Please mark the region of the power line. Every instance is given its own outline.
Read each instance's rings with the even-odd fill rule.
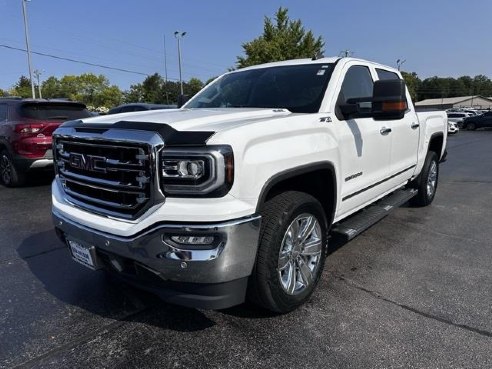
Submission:
[[[35,51],[31,51],[32,54],[48,57],[55,59],[67,61],[80,64],[92,66],[117,71],[146,76],[150,74],[141,72],[120,68],[84,61],[59,56]],[[19,48],[4,44],[0,44],[0,47],[18,51],[27,52],[27,49]]]

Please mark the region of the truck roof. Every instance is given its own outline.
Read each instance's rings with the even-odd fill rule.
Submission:
[[[395,68],[375,62],[363,59],[358,58],[346,57],[325,57],[317,59],[311,59],[307,58],[297,59],[261,64],[243,68],[239,70],[245,70],[258,69],[267,67],[284,66],[292,65],[311,64],[331,64],[343,59],[343,60],[348,62],[353,61],[361,62],[365,64],[370,64],[378,68],[378,66],[391,71],[397,72],[399,71]]]

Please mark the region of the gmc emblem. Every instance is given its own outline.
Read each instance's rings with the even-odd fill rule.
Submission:
[[[91,155],[87,155],[76,153],[70,153],[69,162],[71,167],[77,169],[94,172],[107,173],[106,166],[106,158],[104,157]]]

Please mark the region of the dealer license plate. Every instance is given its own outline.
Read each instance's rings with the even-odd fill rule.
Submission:
[[[95,257],[94,246],[88,247],[84,246],[78,242],[73,240],[67,240],[73,259],[83,265],[92,269],[96,269],[96,264],[94,259]]]

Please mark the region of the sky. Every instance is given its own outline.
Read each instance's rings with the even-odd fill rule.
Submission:
[[[286,0],[282,1],[270,0],[182,0],[178,1],[154,0],[82,0],[32,0],[27,3],[28,24],[32,51],[138,72],[132,73],[110,70],[41,56],[33,54],[33,68],[41,71],[41,81],[51,76],[76,75],[84,73],[104,74],[114,84],[125,90],[156,72],[166,76],[171,80],[179,80],[177,43],[173,33],[178,30],[187,32],[181,43],[183,81],[195,77],[205,81],[235,66],[237,56],[243,55],[242,44],[252,40],[262,34],[265,15],[272,18],[280,6],[288,8],[290,19],[300,19],[307,30],[312,30],[315,36],[322,36],[325,43],[325,56],[337,56],[343,50],[350,50],[354,56],[394,66],[397,59],[405,60],[401,70],[416,72],[421,79],[436,75],[441,77],[482,74],[492,78],[492,45],[490,29],[492,17],[492,0]],[[26,49],[22,12],[22,0],[0,0],[0,45]],[[21,75],[29,75],[26,53],[0,46],[0,88],[7,89],[13,86]]]

